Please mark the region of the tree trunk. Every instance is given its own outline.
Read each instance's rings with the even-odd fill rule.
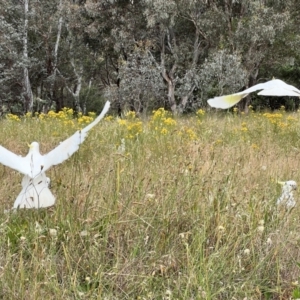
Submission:
[[[24,111],[27,112],[32,112],[33,108],[33,95],[30,82],[28,68],[27,69],[28,57],[28,12],[29,0],[24,0],[24,27],[23,48],[23,52],[24,64],[25,64],[23,72],[24,74],[23,94],[24,96]]]
[[[181,102],[178,109],[178,113],[181,114],[182,114],[187,104],[189,98],[192,94],[195,88],[195,86],[192,86],[192,88],[190,90],[187,95],[186,95],[181,98]]]
[[[55,84],[57,69],[58,51],[61,34],[62,26],[63,22],[63,18],[61,17],[60,16],[58,23],[58,31],[57,33],[55,46],[53,55],[54,59],[53,66],[53,74],[51,82],[50,91],[50,99],[48,104],[49,106],[51,105],[53,100],[55,100],[54,97],[54,92]],[[60,8],[61,6],[61,0],[60,2]]]
[[[81,112],[82,110],[80,106],[80,104],[79,97],[82,85],[82,76],[83,68],[81,65],[79,68],[79,72],[77,72],[74,61],[71,61],[71,64],[73,67],[74,72],[77,78],[77,83],[75,88],[73,92],[66,84],[66,86],[67,90],[71,93],[74,99],[74,105],[75,109],[77,112]]]
[[[166,83],[168,83],[168,100],[170,107],[172,111],[172,112],[176,114],[177,112],[177,105],[175,99],[175,86],[172,80],[170,80]]]
[[[86,102],[88,101],[86,101],[90,93],[92,82],[93,78],[90,78],[88,87],[88,91],[84,101],[83,104],[83,113],[85,116],[87,112],[86,109]]]
[[[175,98],[175,84],[174,75],[177,68],[177,59],[175,59],[175,61],[170,71],[167,74],[165,63],[165,37],[166,33],[163,33],[161,44],[161,65],[162,75],[164,79],[167,83],[168,89],[168,97],[167,95],[168,102],[173,113],[177,114],[177,106]]]
[[[186,73],[190,70],[195,70],[199,59],[200,51],[199,52],[200,46],[200,32],[198,28],[196,23],[194,23],[194,24],[196,28],[195,32],[195,36],[193,52],[193,58],[191,66],[189,70],[187,68]],[[186,106],[190,96],[192,95],[197,85],[193,84],[192,83],[191,87],[187,93],[187,94],[181,97],[181,101],[178,109],[178,113],[181,114],[182,114]]]
[[[249,112],[249,106],[251,102],[251,97],[252,96],[248,95],[243,100],[238,103],[238,107],[240,112],[244,112],[246,114],[250,113]],[[258,72],[259,70],[257,67],[249,76],[248,84],[247,88],[251,87],[257,83]]]

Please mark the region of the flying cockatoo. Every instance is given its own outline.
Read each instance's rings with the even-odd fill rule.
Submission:
[[[67,159],[78,150],[80,145],[85,139],[89,130],[95,126],[105,115],[109,109],[110,105],[110,101],[107,101],[100,115],[90,124],[81,130],[79,130],[69,138],[62,142],[58,146],[48,153],[44,155],[40,154],[39,149],[39,144],[36,142],[32,142],[30,146],[29,152],[26,157],[19,156],[1,146],[0,147],[0,163],[13,169],[16,170],[25,175],[22,181],[22,190],[15,202],[13,208],[38,208],[52,206],[55,202],[55,198],[49,188],[50,179],[46,176],[45,172],[52,166],[60,164]]]
[[[294,199],[293,192],[293,191],[297,189],[297,184],[295,181],[291,180],[284,182],[277,182],[282,185],[282,192],[281,196],[277,199],[277,203],[275,203],[279,206],[284,205],[288,211],[295,207],[296,203]]]
[[[208,104],[212,107],[218,108],[225,109],[232,107],[249,94],[256,91],[261,90],[257,95],[272,96],[296,96],[300,97],[300,90],[293,86],[287,84],[281,80],[277,79],[274,79],[269,81],[255,85],[241,92],[229,95],[215,97],[208,100]]]

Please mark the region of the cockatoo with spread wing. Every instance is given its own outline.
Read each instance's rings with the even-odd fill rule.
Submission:
[[[293,191],[297,189],[297,184],[295,181],[291,180],[284,182],[279,182],[281,181],[277,182],[282,185],[282,192],[281,196],[277,199],[277,205],[279,206],[284,205],[288,211],[295,207],[296,203],[293,195]]]
[[[31,143],[29,152],[26,157],[19,156],[1,146],[0,147],[0,163],[13,169],[16,170],[25,175],[22,181],[22,190],[15,202],[13,208],[38,208],[52,206],[55,202],[55,198],[49,188],[50,179],[46,176],[45,172],[52,166],[60,164],[67,159],[78,150],[80,145],[85,139],[89,130],[95,126],[105,115],[109,109],[110,105],[110,101],[107,101],[100,115],[90,124],[81,130],[79,130],[69,138],[59,144],[58,146],[48,153],[44,155],[40,154],[39,149],[39,145],[36,141]]]
[[[208,104],[212,107],[224,109],[228,109],[236,104],[242,99],[251,93],[260,90],[259,95],[270,96],[296,96],[300,97],[300,90],[293,86],[287,84],[283,81],[278,79],[274,79],[269,81],[255,85],[241,92],[229,95],[215,97],[208,100]]]

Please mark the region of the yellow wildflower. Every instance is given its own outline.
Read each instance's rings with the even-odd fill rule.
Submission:
[[[197,116],[204,116],[205,115],[205,111],[203,109],[199,109],[196,113]]]
[[[56,113],[54,111],[50,110],[47,115],[51,118],[56,118]]]
[[[96,117],[96,113],[94,112],[88,112],[88,116],[93,119]]]
[[[164,135],[168,134],[168,130],[166,128],[162,128],[160,133],[163,135]]]
[[[169,117],[169,118],[164,119],[163,122],[164,124],[168,126],[172,126],[176,125],[176,121],[173,119]]]
[[[20,118],[16,115],[12,114],[8,113],[10,114],[7,114],[6,118],[9,120],[15,121],[19,122],[20,120]]]
[[[129,111],[126,113],[125,114],[126,119],[131,119],[132,120],[136,118],[136,112],[134,111]]]
[[[106,121],[112,121],[113,120],[113,116],[109,115],[110,116],[107,116],[103,119]]]
[[[118,119],[118,121],[119,125],[124,126],[128,125],[127,124],[127,121],[122,119]]]

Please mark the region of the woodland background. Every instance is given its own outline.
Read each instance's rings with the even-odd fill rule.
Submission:
[[[275,77],[299,87],[300,2],[296,0],[114,0],[87,1],[47,0],[0,0],[0,112],[20,114],[27,112],[47,112],[50,108],[57,111],[66,106],[74,108],[78,111],[100,111],[103,103],[107,100],[112,101],[112,108],[119,114],[128,109],[141,113],[161,107],[168,109],[175,113],[183,113],[207,106],[207,99],[212,96],[234,92]],[[252,98],[252,104],[256,110],[266,107],[274,109],[284,105],[289,109],[298,108],[298,99],[292,98]],[[250,97],[241,104],[241,109],[246,110],[250,101]]]

